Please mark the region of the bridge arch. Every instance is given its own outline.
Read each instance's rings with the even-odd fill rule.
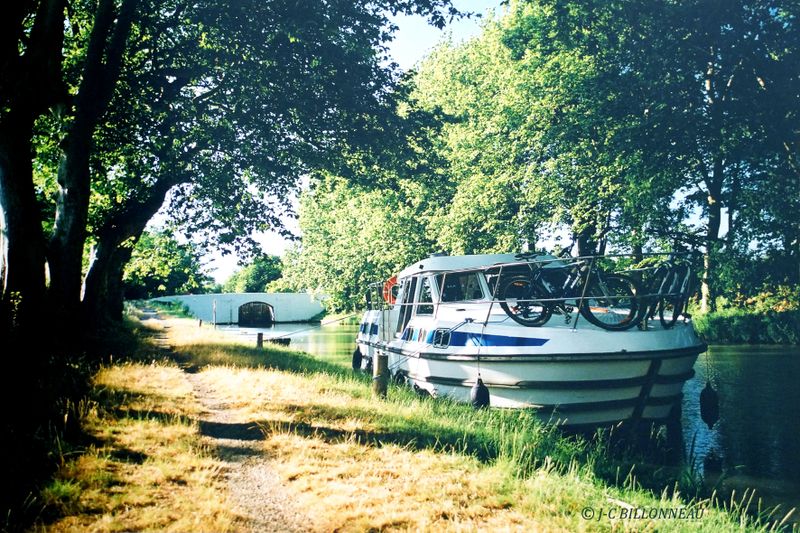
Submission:
[[[274,308],[265,302],[256,301],[252,301],[239,306],[238,311],[238,325],[241,327],[270,327],[275,321]]]

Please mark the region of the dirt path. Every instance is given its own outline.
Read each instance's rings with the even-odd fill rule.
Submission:
[[[230,497],[235,507],[234,512],[241,517],[240,530],[264,532],[296,532],[309,531],[309,521],[287,494],[279,478],[270,465],[270,460],[265,456],[262,444],[263,435],[253,422],[240,419],[220,395],[203,378],[202,373],[186,373],[203,408],[200,418],[200,431],[207,443],[217,450],[218,456],[226,465],[224,474],[227,478]]]
[[[241,418],[220,393],[198,371],[197,366],[181,365],[202,409],[199,418],[200,432],[204,441],[215,451],[219,459],[225,463],[223,474],[227,480],[230,500],[234,506],[232,510],[239,518],[236,531],[270,532],[303,532],[311,530],[309,518],[298,510],[298,505],[293,502],[279,478],[272,468],[263,448],[263,435],[254,422]],[[169,343],[169,328],[155,310],[146,309],[143,319],[159,321],[163,331],[154,336],[155,344],[168,353],[174,351]]]

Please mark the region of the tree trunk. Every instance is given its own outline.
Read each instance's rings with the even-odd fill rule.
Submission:
[[[578,256],[592,256],[597,254],[597,243],[594,238],[595,234],[595,225],[591,225],[577,232],[574,237],[575,242],[577,245],[577,252]]]
[[[125,266],[130,259],[132,252],[132,246],[121,246],[110,239],[99,243],[96,249],[96,254],[86,278],[85,293],[83,303],[84,313],[84,319],[90,331],[96,331],[102,329],[112,322],[122,321],[123,301],[122,280]]]
[[[0,268],[2,275],[0,282],[0,329],[23,332],[44,318],[46,282],[45,275],[45,243],[33,179],[32,161],[33,153],[32,143],[33,127],[36,118],[63,99],[66,94],[61,73],[65,0],[42,0],[38,2],[14,2],[6,8],[0,25],[0,130]],[[25,19],[33,16],[33,23],[26,32]],[[24,49],[20,47],[20,39],[27,39]]]
[[[93,149],[93,136],[95,128],[111,100],[119,74],[123,55],[138,0],[124,0],[119,15],[115,16],[114,0],[101,0],[96,13],[76,103],[75,119],[66,139],[66,150],[59,169],[58,178],[59,191],[56,203],[56,220],[48,248],[48,259],[51,275],[49,294],[60,327],[65,336],[79,327],[83,257],[90,195],[90,155]],[[116,16],[117,24],[112,25]]]
[[[737,246],[737,212],[739,208],[739,198],[741,187],[741,177],[738,167],[733,172],[730,189],[729,198],[727,205],[728,228],[725,240],[729,250],[734,250]]]
[[[50,241],[47,254],[50,271],[49,297],[64,335],[79,328],[79,309],[84,249],[90,192],[89,164],[88,155],[91,150],[92,144],[87,137],[79,135],[71,135],[66,155],[59,168],[59,192],[57,203],[55,226]]]
[[[181,172],[176,168],[174,173],[168,178],[163,178],[156,182],[143,199],[128,205],[126,209],[107,220],[97,233],[98,243],[93,261],[86,276],[84,296],[82,306],[85,323],[92,328],[101,328],[110,321],[118,321],[122,319],[122,278],[125,266],[131,257],[132,247],[130,240],[138,240],[152,216],[159,210],[170,189],[181,181]]]
[[[632,260],[635,265],[642,262],[644,258],[643,253],[643,247],[641,243],[637,243],[632,245]]]
[[[4,327],[25,329],[42,317],[45,289],[45,265],[44,242],[41,226],[41,218],[36,199],[32,176],[31,144],[32,120],[8,120],[0,130],[0,227],[2,231],[2,268],[4,276],[2,280],[2,302]]]
[[[716,310],[716,295],[714,278],[716,267],[716,258],[719,252],[720,245],[719,240],[719,233],[721,222],[721,194],[724,175],[724,169],[722,158],[718,156],[714,159],[713,173],[708,182],[707,206],[708,216],[706,239],[706,251],[704,257],[704,271],[701,283],[701,312],[712,312]]]

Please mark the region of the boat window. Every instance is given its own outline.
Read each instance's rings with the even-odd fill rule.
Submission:
[[[396,332],[401,333],[404,329],[410,320],[413,302],[413,298],[416,290],[417,278],[414,277],[409,279],[405,279],[402,284],[397,302],[400,306]]]
[[[423,277],[421,283],[416,312],[417,315],[432,315],[434,310],[433,304],[433,300],[430,277]]]
[[[444,348],[448,347],[451,341],[451,331],[448,329],[440,329],[442,328],[434,330],[432,337],[432,343],[435,348]]]
[[[484,297],[479,278],[478,272],[460,272],[458,273],[452,273],[442,274],[438,276],[438,284],[441,289],[441,302],[451,302],[483,299]]]

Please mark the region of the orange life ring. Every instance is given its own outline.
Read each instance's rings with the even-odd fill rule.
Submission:
[[[391,305],[395,304],[396,299],[392,292],[393,287],[397,284],[397,275],[390,277],[384,284],[383,289],[383,297],[386,302]]]

